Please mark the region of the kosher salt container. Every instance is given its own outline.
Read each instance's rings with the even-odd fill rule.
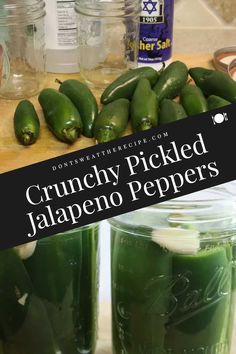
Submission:
[[[112,284],[112,320],[113,350],[114,354],[135,354],[139,353],[158,354],[193,354],[197,353],[226,354],[230,353],[233,332],[236,294],[236,254],[235,203],[228,194],[218,193],[215,189],[197,193],[116,217],[110,220],[111,228],[111,262]]]
[[[92,354],[95,350],[97,331],[97,303],[98,281],[98,224],[88,226],[63,233],[10,249],[0,251],[1,270],[0,275],[0,353],[31,354]]]

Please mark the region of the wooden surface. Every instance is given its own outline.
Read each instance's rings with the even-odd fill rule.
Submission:
[[[28,147],[25,147],[19,144],[15,137],[13,127],[13,117],[18,101],[0,99],[0,173],[6,172],[18,168],[74,151],[83,149],[95,144],[94,140],[83,137],[78,139],[76,143],[70,146],[57,140],[48,129],[45,124],[41,109],[38,103],[37,97],[33,97],[31,100],[39,114],[41,125],[41,131],[39,140],[35,144]],[[211,62],[212,56],[208,54],[204,55],[193,56],[187,55],[176,55],[175,58],[184,61],[189,66],[209,66]],[[45,87],[59,88],[55,82],[56,77],[62,81],[69,78],[75,78],[79,79],[79,75],[48,74],[45,84]],[[94,93],[98,100],[101,94],[98,90],[93,90]]]

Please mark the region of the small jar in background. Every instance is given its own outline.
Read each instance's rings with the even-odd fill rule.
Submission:
[[[45,69],[45,51],[44,28],[45,5],[43,0],[26,0],[22,1],[12,0],[3,0],[0,4],[0,96],[7,99],[19,99],[34,96],[39,92],[43,84]]]
[[[78,16],[79,66],[81,75],[88,85],[95,87],[102,87],[107,85],[128,69],[137,67],[137,63],[139,27],[140,0],[110,1],[91,0],[85,1],[81,0],[77,0],[75,7]]]
[[[228,73],[233,80],[236,81],[236,59],[235,57],[229,65],[228,68]]]

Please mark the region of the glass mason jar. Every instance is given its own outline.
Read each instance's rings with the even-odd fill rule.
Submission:
[[[21,1],[13,0],[2,0],[0,3],[0,96],[9,99],[19,99],[34,96],[39,92],[43,83],[45,70],[45,49],[44,26],[44,19],[45,13],[43,0],[25,0]]]
[[[98,281],[98,225],[94,224],[89,226],[77,229],[24,245],[19,246],[14,249],[0,251],[1,268],[0,277],[0,353],[31,354],[75,354],[94,353],[95,349],[97,330],[97,303]]]
[[[76,0],[75,8],[78,15],[78,24],[79,66],[81,75],[88,85],[95,87],[102,87],[110,83],[125,71],[129,69],[137,66],[139,28],[139,16],[141,7],[140,0],[122,0],[116,1],[86,0]]]
[[[170,201],[111,219],[111,261],[112,283],[112,318],[114,354],[230,354],[234,322],[236,283],[236,251],[235,204],[227,194],[223,200],[222,193],[212,192],[199,193]]]

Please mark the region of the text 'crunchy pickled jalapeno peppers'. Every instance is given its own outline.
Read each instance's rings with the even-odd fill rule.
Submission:
[[[144,131],[156,126],[157,126],[158,122],[158,103],[157,99],[156,94],[152,91],[150,83],[147,79],[144,78],[139,81],[134,93],[131,103],[131,121],[134,131]]]
[[[161,102],[159,118],[159,125],[162,125],[167,124],[174,121],[188,117],[187,116],[187,114],[184,109],[182,105],[176,102],[169,99],[163,99],[163,101]]]
[[[157,96],[159,102],[160,102],[165,98],[172,99],[178,96],[185,85],[187,81],[188,75],[188,70],[187,66],[183,63],[179,61],[174,61],[176,62],[171,63],[162,73],[159,79],[153,89]]]
[[[206,99],[202,92],[200,88],[194,85],[187,84],[183,89],[181,92],[180,97],[180,101],[185,110],[188,115],[189,116],[196,115],[207,111],[208,110],[207,103]]]
[[[106,104],[111,102],[120,98],[124,98],[131,99],[138,82],[142,78],[147,78],[150,82],[151,86],[155,85],[162,71],[161,69],[159,72],[150,67],[141,67],[143,68],[138,68],[128,71],[120,76],[105,89],[101,97],[101,103]]]
[[[39,96],[39,102],[42,107],[47,124],[50,129],[55,136],[60,140],[67,143],[71,143],[75,142],[83,130],[83,126],[81,118],[79,113],[74,105],[67,96],[59,92],[54,89],[49,88],[42,91]]]
[[[94,136],[99,143],[107,142],[115,139],[119,138],[126,128],[128,123],[130,102],[127,99],[121,98],[104,106],[94,123]]]
[[[89,88],[83,83],[77,80],[65,80],[62,84],[59,80],[55,80],[59,83],[61,83],[59,91],[67,96],[72,102],[78,110],[82,120],[83,124],[83,135],[87,137],[93,137],[93,125],[98,113],[98,107],[97,102],[93,94]]]
[[[14,117],[14,128],[15,134],[20,143],[24,145],[30,145],[36,142],[37,139],[39,135],[40,128],[40,124],[38,116],[33,105],[30,101],[26,100],[22,100],[18,105],[15,112]]]
[[[198,87],[200,87],[203,92],[206,96],[215,95],[220,97],[232,103],[236,101],[236,82],[226,73],[214,70],[211,70],[199,67],[189,69],[189,74],[193,79]]]
[[[212,95],[210,96],[209,96],[207,100],[208,108],[209,110],[213,110],[219,108],[221,108],[230,104],[231,104],[230,102],[218,96]]]

